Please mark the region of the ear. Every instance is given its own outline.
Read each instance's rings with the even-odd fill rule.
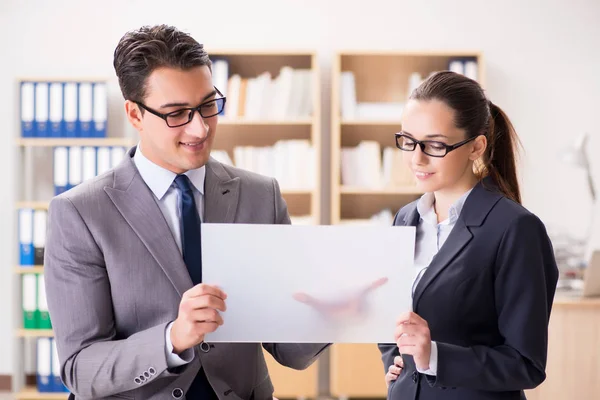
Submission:
[[[125,100],[125,109],[127,118],[134,128],[140,132],[143,130],[142,120],[143,118],[141,111],[138,105],[130,100]]]
[[[483,135],[479,135],[473,142],[472,150],[469,156],[470,160],[474,161],[482,157],[487,147],[487,138]]]

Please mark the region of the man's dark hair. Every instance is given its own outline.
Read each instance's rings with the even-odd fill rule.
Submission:
[[[115,50],[113,63],[122,94],[126,100],[137,101],[141,102],[145,99],[147,86],[147,79],[154,70],[161,67],[176,68],[186,70],[200,66],[207,66],[211,69],[211,61],[202,44],[199,43],[188,34],[181,31],[174,27],[166,25],[158,25],[154,26],[144,26],[137,30],[127,32],[120,40]]]

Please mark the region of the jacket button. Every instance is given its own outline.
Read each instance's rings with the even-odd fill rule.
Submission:
[[[179,388],[177,388],[172,391],[172,397],[176,399],[179,399],[183,397],[183,391]]]
[[[413,382],[416,383],[417,383],[418,379],[418,374],[415,370],[415,372],[413,372],[412,377]]]

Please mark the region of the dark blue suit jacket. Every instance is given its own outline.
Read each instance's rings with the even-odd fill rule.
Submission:
[[[432,340],[437,341],[438,353],[437,377],[417,373],[412,356],[403,355],[405,367],[396,381],[389,386],[388,398],[394,400],[430,399],[467,400],[502,399],[526,399],[522,390],[537,387],[545,378],[549,319],[558,277],[558,272],[551,243],[542,222],[520,205],[506,198],[487,179],[475,187],[467,199],[454,228],[417,285],[413,300],[413,310],[428,322]],[[395,226],[416,226],[420,218],[414,202],[399,210],[394,222]],[[396,344],[380,344],[385,372],[399,353]]]

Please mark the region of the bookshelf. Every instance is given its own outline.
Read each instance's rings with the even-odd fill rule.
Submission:
[[[401,151],[395,148],[394,133],[401,131],[401,113],[411,88],[434,71],[450,69],[451,61],[476,61],[475,70],[471,62],[469,73],[476,73],[478,82],[483,82],[485,74],[482,55],[478,52],[451,51],[435,52],[409,52],[348,51],[336,53],[332,61],[331,130],[331,224],[364,224],[374,223],[391,224],[393,216],[401,207],[422,196],[414,184],[414,179],[401,162]],[[332,346],[330,352],[330,394],[335,397],[348,398],[385,398],[387,394],[384,378],[384,371],[380,353],[375,344],[338,344]],[[360,168],[348,168],[353,158]],[[358,169],[367,171],[368,175],[359,176]],[[366,141],[370,143],[364,147],[358,146]],[[386,147],[390,148],[385,156]]]
[[[227,103],[224,116],[220,117],[213,148],[217,150],[225,151],[234,164],[242,168],[253,170],[255,166],[250,164],[239,165],[236,155],[236,147],[267,147],[274,146],[280,141],[297,140],[308,141],[312,147],[313,155],[309,161],[300,156],[293,168],[303,169],[310,168],[312,185],[299,188],[270,173],[264,173],[278,178],[282,194],[287,204],[292,223],[297,224],[300,217],[306,223],[319,224],[321,220],[320,200],[321,196],[321,137],[320,76],[317,55],[313,52],[275,51],[256,51],[219,49],[215,50],[207,49],[213,63],[213,75],[216,87],[226,86]],[[318,361],[304,371],[297,371],[279,365],[268,352],[264,351],[267,364],[275,390],[274,395],[279,398],[316,398],[318,394]],[[310,112],[305,109],[298,112],[287,108],[288,112],[271,112],[276,103],[290,101],[285,92],[282,67],[289,67],[296,71],[310,71],[310,81],[307,92],[303,92],[304,99],[311,103]],[[249,93],[250,81],[259,77],[265,78],[267,73],[270,77],[272,94],[263,97],[261,110],[251,112],[243,105],[246,95],[256,99],[258,95]],[[243,90],[235,87],[235,80],[242,79]],[[238,104],[236,114],[231,116],[233,101]],[[265,99],[271,96],[277,97],[276,101],[269,103]],[[226,62],[226,68],[219,61]],[[298,84],[295,80],[292,85]]]
[[[234,165],[278,178],[282,193],[293,221],[299,217],[311,224],[320,224],[321,172],[320,158],[321,140],[320,117],[320,78],[317,56],[314,52],[218,50],[208,50],[212,60],[215,86],[226,88],[227,103],[224,116],[220,117],[218,129],[214,144],[214,150],[226,152]],[[260,148],[273,148],[273,155],[281,149],[274,148],[280,141],[306,141],[313,148],[309,158],[304,153],[296,152],[297,148],[290,147],[285,155],[279,157],[280,163],[264,160],[278,156],[260,154]],[[275,170],[281,169],[281,158],[290,162],[282,168],[300,171],[308,169],[304,182],[300,185],[292,177],[280,176]],[[292,92],[300,92],[302,96],[291,96]],[[264,169],[257,168],[261,162]],[[250,104],[260,104],[254,108]],[[305,73],[304,78],[298,73]]]

